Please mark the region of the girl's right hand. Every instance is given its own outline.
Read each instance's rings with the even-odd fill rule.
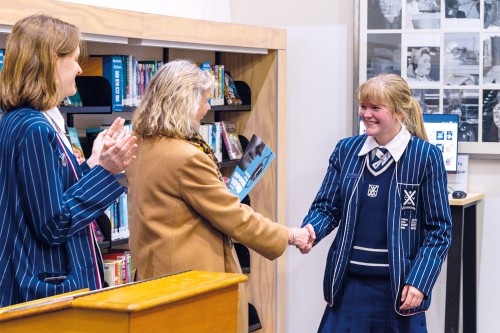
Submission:
[[[113,141],[117,139],[120,133],[124,130],[123,126],[126,120],[120,117],[117,117],[114,121],[110,127],[99,133],[93,143],[92,151],[91,155],[87,161],[88,166],[91,168],[95,166],[100,164],[99,162],[102,150],[105,142],[108,141]]]
[[[115,138],[117,139],[105,140],[103,145],[98,164],[113,174],[117,174],[125,170],[130,165],[131,165],[136,158],[135,153],[138,147],[136,143],[137,137],[123,132]]]

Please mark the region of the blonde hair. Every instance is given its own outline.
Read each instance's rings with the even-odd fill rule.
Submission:
[[[428,142],[428,140],[423,123],[422,111],[418,102],[413,96],[410,88],[405,80],[396,74],[382,74],[368,80],[359,86],[356,92],[356,99],[358,104],[367,103],[372,103],[385,105],[391,109],[397,118],[403,122],[410,133]]]
[[[214,77],[207,71],[202,70],[192,62],[187,60],[173,60],[163,65],[153,77],[148,85],[141,103],[135,111],[132,121],[134,133],[143,137],[153,137],[159,135],[164,135],[168,137],[187,138],[197,129],[198,125],[195,117],[199,108],[203,92],[215,88]]]
[[[71,55],[80,45],[81,53],[85,52],[85,45],[81,37],[81,33],[77,27],[56,18],[44,15],[31,15],[16,22],[9,37],[7,42],[3,68],[0,74],[0,108],[8,112],[24,106],[33,107],[38,110],[45,111],[59,104],[61,99],[57,90],[57,81],[56,66],[57,58]]]

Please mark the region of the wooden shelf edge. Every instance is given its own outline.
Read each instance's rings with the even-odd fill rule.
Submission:
[[[62,112],[60,113],[81,114],[111,114],[113,109],[109,106],[84,106],[80,107],[72,106],[62,106],[58,109]]]
[[[223,112],[232,111],[251,111],[251,106],[249,105],[221,105],[217,106],[211,106],[211,110],[216,112],[225,111]]]

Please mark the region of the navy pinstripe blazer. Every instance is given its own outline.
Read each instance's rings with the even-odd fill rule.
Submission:
[[[394,170],[390,186],[387,227],[390,276],[395,311],[403,315],[424,311],[430,306],[431,292],[446,256],[451,240],[451,214],[448,199],[446,173],[441,153],[437,147],[413,136]],[[328,254],[324,279],[324,297],[330,306],[334,303],[347,273],[356,229],[363,178],[363,174],[366,162],[365,156],[357,156],[368,136],[362,135],[343,139],[337,145],[329,160],[329,167],[320,189],[302,225],[312,224],[317,235],[316,244],[338,226],[339,229]],[[400,311],[400,294],[405,284],[413,285],[425,294],[424,300],[418,308]]]
[[[100,166],[89,169],[85,162],[80,167],[72,153],[66,149],[80,178],[77,183],[69,162],[64,161],[62,147],[58,142],[56,132],[41,112],[33,109],[21,109],[6,114],[0,123],[0,307],[85,288],[97,289],[97,282],[95,264],[92,254],[91,234],[88,225],[105,210],[108,205],[124,191],[113,175]],[[58,284],[45,282],[45,277],[66,276],[65,280]]]

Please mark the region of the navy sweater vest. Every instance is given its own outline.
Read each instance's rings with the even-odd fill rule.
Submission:
[[[350,272],[357,275],[376,277],[389,277],[389,272],[387,242],[387,221],[388,199],[389,188],[391,180],[395,167],[395,161],[391,158],[381,173],[373,172],[369,166],[365,167],[363,185],[361,189],[362,197],[359,213],[355,238],[350,263]]]

